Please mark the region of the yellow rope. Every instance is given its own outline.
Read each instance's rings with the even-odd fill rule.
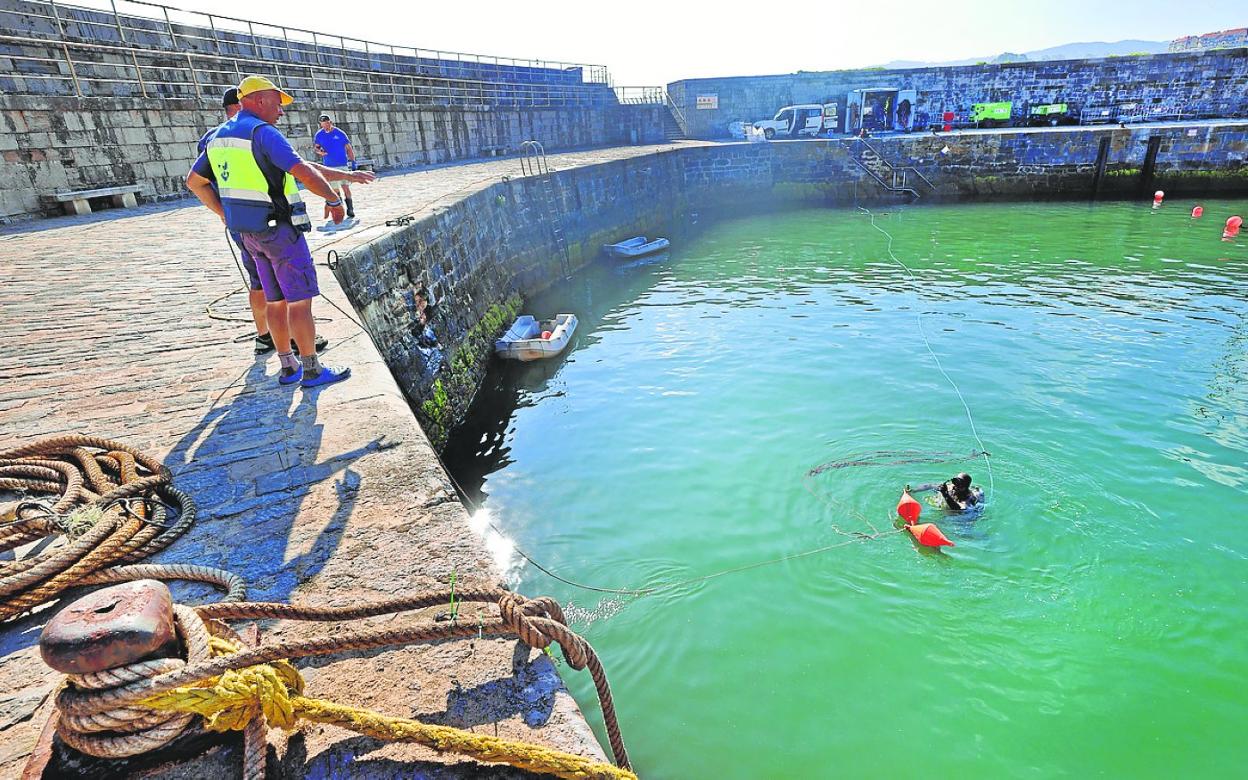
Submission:
[[[527,743],[496,738],[446,726],[427,724],[409,719],[388,717],[375,712],[302,696],[305,681],[291,663],[282,660],[229,671],[218,677],[204,680],[193,686],[173,689],[142,700],[139,706],[197,714],[206,718],[208,728],[215,731],[240,730],[261,714],[270,725],[292,730],[300,718],[320,723],[335,725],[379,739],[419,743],[440,751],[452,751],[484,761],[504,763],[527,770],[575,780],[637,780],[634,773],[605,763]],[[241,648],[226,639],[212,637],[213,655],[236,653]]]

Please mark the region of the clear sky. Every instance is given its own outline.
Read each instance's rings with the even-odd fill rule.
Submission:
[[[492,0],[393,2],[381,0],[166,0],[174,6],[311,29],[379,42],[466,52],[606,65],[616,86],[655,85],[692,77],[763,74],[871,66],[894,60],[941,61],[1039,49],[1067,43],[1132,39],[1161,40],[1248,25],[1248,8],[1242,0],[1118,0],[1046,0],[1023,3],[1006,0],[869,0],[865,2],[776,2],[772,0],[720,0],[716,2],[548,0],[527,3]],[[108,0],[77,0],[87,6]]]

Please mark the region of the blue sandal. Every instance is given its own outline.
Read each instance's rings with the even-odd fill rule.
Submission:
[[[349,378],[352,370],[348,367],[337,369],[326,366],[322,366],[320,372],[314,376],[302,379],[301,386],[306,389],[335,383]]]

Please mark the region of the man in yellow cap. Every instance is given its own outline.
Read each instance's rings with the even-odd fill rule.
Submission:
[[[300,382],[305,389],[348,379],[351,369],[321,366],[315,348],[316,333],[310,302],[319,293],[314,265],[303,233],[310,229],[310,222],[296,184],[296,179],[325,200],[335,224],[344,220],[344,209],[317,164],[303,161],[274,125],[294,99],[266,77],[248,75],[236,88],[243,109],[219,127],[188,175],[186,184],[203,203],[220,216],[230,230],[238,233],[255,261],[266,300],[267,318],[272,340],[279,350],[288,350],[292,337],[300,352],[297,358],[292,351],[278,351],[281,367],[278,382],[284,385]],[[372,180],[372,175],[361,176],[356,172],[351,180],[361,184]]]

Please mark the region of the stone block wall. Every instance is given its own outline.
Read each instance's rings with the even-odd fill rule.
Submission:
[[[935,122],[946,109],[965,116],[973,103],[1013,101],[1015,116],[1024,116],[1025,106],[1066,102],[1077,117],[1081,109],[1135,103],[1150,114],[1175,113],[1213,117],[1248,117],[1248,48],[1196,52],[1074,60],[888,70],[854,70],[743,77],[681,80],[668,85],[668,93],[686,118],[685,132],[692,138],[727,138],[729,123],[739,120],[754,121],[772,117],[779,108],[790,104],[837,102],[844,122],[847,93],[856,89],[912,89],[918,92],[915,110],[916,128]],[[698,96],[716,96],[718,108],[697,109]]]
[[[287,31],[275,26],[174,9],[170,17],[160,7],[119,4],[117,17],[104,7],[99,10],[36,0],[8,0],[0,6],[0,33],[10,37],[0,41],[0,58],[12,57],[0,71],[0,90],[17,94],[53,94],[98,97],[196,97],[203,85],[216,92],[249,71],[274,77],[297,97],[347,98],[350,94],[372,94],[378,102],[545,107],[605,105],[616,103],[605,67],[411,49],[340,38],[330,31],[310,40],[306,30]],[[79,84],[75,85],[63,55],[73,51]],[[43,40],[68,42],[68,50],[54,44],[50,52]],[[137,70],[141,67],[147,85],[140,85]]]
[[[183,180],[194,159],[196,143],[204,131],[223,120],[218,99],[79,98],[0,94],[0,222],[52,210],[43,197],[54,193],[124,184],[143,184],[147,198],[184,196]],[[312,160],[311,139],[319,112],[328,111],[352,138],[358,158],[372,158],[380,169],[420,165],[481,156],[488,146],[515,150],[523,140],[538,139],[551,151],[570,148],[659,141],[663,131],[661,106],[615,106],[599,108],[475,110],[440,107],[409,107],[340,103],[296,106],[278,123],[302,155]]]
[[[444,210],[340,257],[336,274],[436,447],[442,448],[451,429],[463,417],[485,374],[493,343],[519,311],[525,297],[563,277],[564,268],[538,179],[522,178],[493,184]],[[551,179],[573,270],[599,257],[601,244],[640,234],[670,236],[677,244],[698,211],[703,222],[720,212],[760,211],[790,205],[844,205],[898,202],[900,197],[883,189],[854,162],[860,141],[838,139],[676,147],[660,153],[556,172]],[[1092,128],[1063,131],[1016,130],[994,133],[898,136],[871,142],[883,157],[897,164],[915,166],[934,183],[920,201],[986,200],[1091,197],[1101,140],[1110,141],[1099,191],[1108,196],[1150,196],[1141,188],[1164,188],[1172,195],[1248,194],[1248,122],[1168,128]],[[1151,137],[1159,138],[1155,177],[1146,181],[1141,170]]]

